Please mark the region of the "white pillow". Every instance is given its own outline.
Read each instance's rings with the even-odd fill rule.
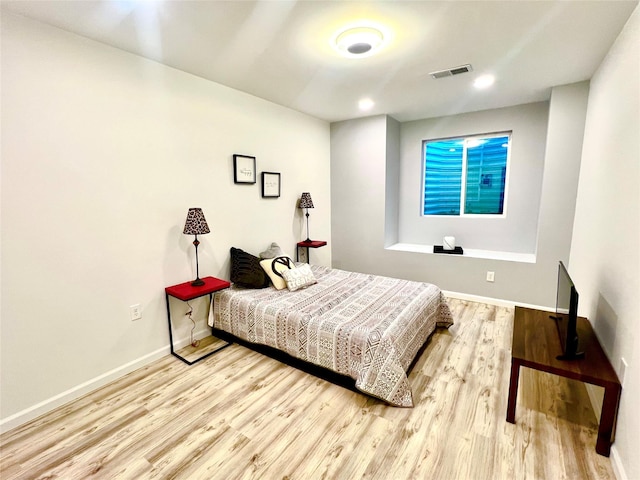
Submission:
[[[294,291],[318,283],[312,272],[311,268],[308,264],[304,264],[292,270],[285,270],[281,273],[286,283],[287,287],[290,291]]]
[[[282,276],[282,272],[296,268],[291,258],[285,256],[281,256],[271,259],[267,259],[260,261],[260,264],[271,280],[275,288],[279,290],[286,288],[286,282]]]

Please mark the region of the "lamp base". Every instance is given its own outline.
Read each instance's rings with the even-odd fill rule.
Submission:
[[[205,285],[205,283],[202,279],[198,278],[197,279],[192,282],[191,281],[191,286],[201,286]]]

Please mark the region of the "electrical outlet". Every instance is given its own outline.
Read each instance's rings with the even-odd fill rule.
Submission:
[[[495,280],[495,272],[491,271],[487,271],[486,277],[486,281],[489,282],[494,282]]]
[[[130,316],[132,321],[138,320],[142,318],[142,308],[140,304],[130,305]]]
[[[627,362],[626,361],[623,357],[621,357],[620,362],[620,369],[619,367],[620,375],[620,379],[619,379],[622,386],[624,387],[624,383],[626,370],[628,366]]]

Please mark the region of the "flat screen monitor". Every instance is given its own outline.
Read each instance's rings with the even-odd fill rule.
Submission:
[[[558,270],[556,309],[556,315],[553,317],[556,322],[562,350],[562,354],[557,357],[560,359],[570,360],[584,357],[584,353],[580,351],[577,327],[578,293],[572,280],[564,264],[560,260]]]

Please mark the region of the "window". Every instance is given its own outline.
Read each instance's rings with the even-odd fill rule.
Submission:
[[[427,140],[423,142],[424,161],[423,204],[423,215],[447,215],[451,216],[474,215],[500,215],[504,214],[506,175],[511,133],[504,133],[435,140]]]

